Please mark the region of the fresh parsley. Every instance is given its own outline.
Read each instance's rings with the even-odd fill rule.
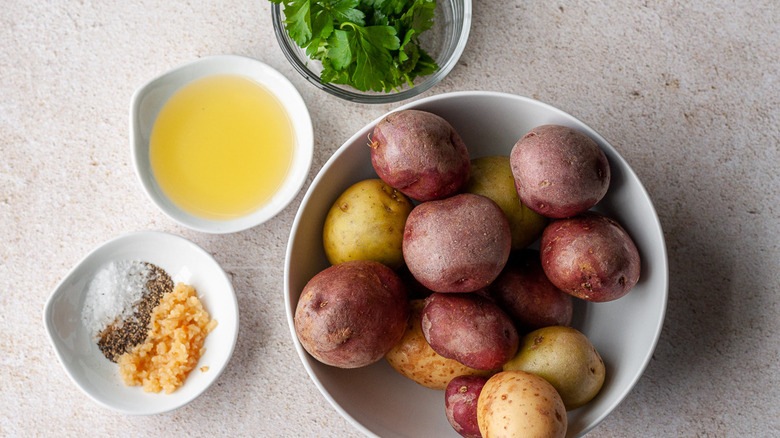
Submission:
[[[269,0],[284,6],[284,26],[290,37],[309,57],[322,63],[321,82],[326,83],[346,84],[362,91],[388,92],[402,88],[406,84],[412,88],[415,78],[432,74],[439,68],[434,59],[420,47],[418,37],[432,27],[436,0]]]

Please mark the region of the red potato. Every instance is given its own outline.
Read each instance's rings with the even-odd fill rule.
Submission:
[[[615,300],[627,294],[638,281],[640,274],[640,258],[637,248],[628,234],[615,220],[595,212],[588,212],[572,218],[553,221],[543,232],[541,243],[541,262],[546,275],[552,283],[565,292],[588,301],[603,302]]]
[[[511,152],[510,161],[518,195],[521,201],[532,210],[541,215],[553,218],[561,218],[573,216],[588,210],[599,202],[607,192],[610,180],[610,169],[608,161],[603,151],[590,137],[574,129],[557,125],[545,125],[534,128],[516,143]]]
[[[488,299],[472,293],[451,294],[434,293],[425,300],[421,321],[423,335],[433,350],[442,356],[453,359],[471,368],[482,370],[491,370],[499,368],[516,354],[519,344],[519,336],[509,316],[494,303]]]
[[[423,285],[413,276],[406,265],[405,265],[395,270],[403,282],[410,300],[423,299],[425,298],[434,292]]]
[[[445,390],[450,381],[455,377],[463,375],[475,375],[487,377],[501,370],[478,370],[470,368],[453,359],[445,358],[434,351],[425,340],[421,327],[421,316],[425,301],[421,299],[416,299],[410,301],[411,313],[406,330],[402,338],[384,357],[392,368],[402,375],[425,387],[438,390]]]
[[[432,113],[416,110],[403,110],[389,114],[376,125],[371,135],[371,162],[378,176],[385,182],[413,199],[423,202],[447,197],[459,191],[468,179],[470,170],[470,160],[467,149],[461,138],[455,130],[446,120]]]
[[[402,249],[408,269],[422,285],[436,292],[471,292],[489,285],[500,273],[507,261],[511,248],[511,234],[508,222],[504,214],[495,202],[484,196],[472,194],[461,194],[442,200],[426,202],[415,207],[408,217],[405,225]]]
[[[445,412],[448,420],[456,432],[466,438],[483,438],[479,430],[477,415],[477,409],[478,399],[482,389],[488,380],[488,377],[476,376],[459,376],[452,379],[445,390]]]
[[[573,298],[556,287],[550,282],[542,268],[539,251],[529,249],[512,254],[506,266],[500,275],[489,287],[489,295],[513,320],[519,331],[529,331],[548,326],[567,326],[571,323],[573,312]]]
[[[406,293],[399,277],[389,268],[377,262],[366,260],[345,262],[328,268],[315,275],[303,289],[294,316],[294,325],[301,344],[314,358],[326,364],[342,368],[355,368],[365,366],[380,360],[403,336],[410,311]]]

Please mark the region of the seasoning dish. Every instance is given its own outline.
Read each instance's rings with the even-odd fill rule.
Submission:
[[[166,412],[182,407],[202,394],[220,375],[231,357],[238,334],[238,309],[236,297],[230,279],[210,254],[195,244],[179,236],[161,232],[143,231],[126,234],[112,239],[93,250],[72,269],[54,290],[44,307],[43,318],[44,326],[56,353],[66,372],[79,389],[101,406],[126,414],[148,415]],[[203,305],[217,324],[205,339],[205,350],[195,368],[189,373],[183,385],[171,394],[144,392],[140,386],[125,386],[120,377],[118,365],[105,358],[88,330],[82,316],[82,312],[90,283],[98,272],[109,263],[130,260],[151,263],[166,271],[173,279],[194,286]]]
[[[295,88],[282,74],[258,60],[235,55],[218,55],[199,59],[169,71],[153,79],[138,89],[132,97],[130,112],[130,139],[133,165],[143,189],[155,205],[176,222],[194,230],[211,233],[228,233],[242,231],[267,221],[285,208],[299,192],[308,175],[313,155],[313,132],[310,116],[303,100]],[[172,198],[171,193],[156,174],[150,149],[153,143],[153,129],[167,103],[180,92],[195,83],[220,76],[239,77],[270,96],[268,101],[283,113],[290,126],[287,135],[291,142],[282,173],[272,185],[263,199],[238,213],[223,217],[211,217],[194,212],[178,199]],[[169,177],[170,181],[189,181],[193,178],[204,180],[196,182],[203,192],[193,192],[190,185],[180,191],[188,196],[196,198],[205,192],[214,199],[221,199],[221,194],[230,195],[236,191],[227,189],[223,182],[233,177],[241,178],[248,190],[255,190],[248,175],[255,177],[266,173],[239,169],[233,172],[211,173],[229,158],[233,164],[255,163],[266,166],[261,159],[246,160],[244,156],[231,151],[211,160],[201,160],[202,172],[198,172],[180,163],[175,166],[156,167],[191,173],[192,177],[181,178]],[[216,143],[208,154],[219,154],[229,145]],[[203,123],[188,122],[182,135],[188,135],[187,129],[201,129]],[[249,144],[244,152],[257,153],[262,150],[273,151],[274,147],[252,148]],[[221,111],[211,108],[212,112],[232,122],[232,118]],[[170,155],[192,159],[191,147],[185,154]],[[259,133],[264,131],[259,124],[250,125]],[[196,141],[203,136],[192,135],[188,142]],[[250,111],[243,111],[236,114],[249,117]],[[203,97],[207,105],[215,100]],[[217,88],[216,97],[225,92]],[[205,180],[210,174],[214,184]],[[238,135],[232,131],[223,134]]]
[[[566,125],[586,133],[603,149],[611,165],[612,181],[608,192],[596,209],[618,220],[633,238],[642,258],[640,281],[628,295],[608,303],[576,302],[572,325],[587,336],[601,355],[606,365],[606,379],[600,393],[585,406],[568,412],[568,438],[584,435],[610,414],[627,395],[641,376],[651,357],[661,331],[667,302],[668,274],[666,250],[661,226],[650,198],[631,167],[607,141],[591,128],[567,113],[532,99],[507,94],[475,91],[443,94],[419,100],[398,108],[426,110],[442,116],[458,131],[473,158],[495,155],[508,156],[516,141],[532,128],[546,124]],[[365,140],[381,117],[364,127],[340,147],[318,173],[305,195],[294,220],[287,248],[284,276],[285,307],[291,335],[303,365],[316,386],[339,413],[365,435],[397,438],[427,436],[459,438],[445,417],[443,392],[423,387],[397,373],[383,360],[364,368],[340,369],[322,364],[309,355],[298,341],[294,324],[294,314],[302,289],[314,275],[329,266],[322,244],[322,231],[325,218],[332,204],[343,191],[359,180],[376,177]]]
[[[472,0],[444,0],[437,3],[432,27],[420,34],[420,46],[438,63],[439,69],[431,75],[416,78],[413,88],[406,85],[398,91],[386,93],[358,90],[350,86],[331,83],[323,83],[320,78],[323,69],[321,61],[313,61],[307,56],[306,51],[298,46],[290,37],[284,27],[285,19],[283,9],[279,4],[272,4],[272,20],[277,40],[283,53],[297,71],[314,86],[330,94],[351,102],[371,104],[384,104],[402,101],[423,93],[441,81],[456,65],[466,45],[470,31],[472,11]]]

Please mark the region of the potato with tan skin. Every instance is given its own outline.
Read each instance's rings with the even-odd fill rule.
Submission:
[[[406,219],[414,206],[407,197],[379,179],[367,179],[354,184],[342,193],[333,204],[326,217],[323,229],[323,244],[327,258],[332,265],[352,260],[374,260],[395,269],[404,265],[402,250],[403,232]]]
[[[595,348],[585,335],[573,328],[560,326],[552,326],[533,331],[522,338],[520,348],[516,356],[504,365],[504,370],[520,370],[530,372],[547,380],[558,392],[567,410],[576,409],[593,399],[599,392],[605,380],[605,365]]]
[[[496,202],[505,214],[509,222],[512,238],[512,250],[518,250],[527,247],[539,238],[544,228],[548,222],[548,218],[540,215],[523,204],[519,199],[508,156],[488,156],[472,160],[470,177],[464,188],[464,192],[477,194],[485,196]]]
[[[482,376],[486,378],[501,370],[477,370],[466,366],[453,359],[444,358],[433,350],[424,338],[421,327],[421,313],[425,301],[421,299],[411,300],[411,314],[403,338],[385,355],[385,359],[397,372],[406,377],[425,387],[438,390],[444,390],[452,379],[457,376],[468,375]]]
[[[339,368],[357,368],[379,361],[403,336],[409,314],[409,305],[404,287],[399,277],[389,267],[368,259],[346,262],[327,268],[316,275],[305,285],[298,302],[294,317],[294,324],[299,341],[306,351],[319,361]]]
[[[565,438],[567,427],[567,416],[562,400],[556,391],[546,380],[533,374],[522,371],[504,371],[491,377],[482,389],[478,400],[477,415],[479,430],[484,438]]]

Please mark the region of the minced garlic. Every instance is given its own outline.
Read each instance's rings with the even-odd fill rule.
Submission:
[[[166,293],[152,312],[149,333],[145,341],[119,357],[120,376],[127,386],[143,385],[144,392],[159,392],[163,389],[166,394],[170,394],[183,384],[188,373],[197,365],[198,361],[205,350],[203,346],[207,335],[218,324],[209,315],[196,295],[195,287],[179,283],[172,292]]]

